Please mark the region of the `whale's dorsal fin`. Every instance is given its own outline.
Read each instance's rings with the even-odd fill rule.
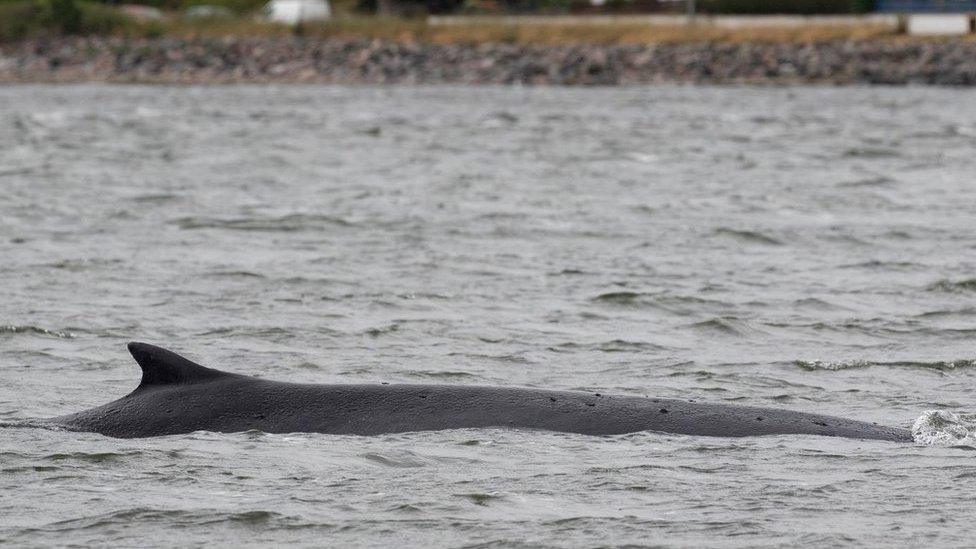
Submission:
[[[176,384],[183,385],[206,382],[222,377],[235,375],[199,365],[175,353],[159,347],[144,343],[130,342],[127,348],[142,370],[142,379],[138,389],[155,386],[172,385]]]

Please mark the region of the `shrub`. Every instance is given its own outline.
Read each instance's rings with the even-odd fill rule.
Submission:
[[[704,13],[721,14],[801,14],[805,15],[824,14],[863,13],[871,10],[873,6],[873,0],[698,0],[699,11]]]
[[[65,34],[77,34],[81,30],[82,20],[82,12],[76,4],[74,0],[50,0],[50,25]]]
[[[72,0],[21,0],[19,1],[0,1],[0,41],[12,41],[32,36],[58,34],[106,34],[124,27],[129,21],[125,16],[114,9],[104,5]]]
[[[115,9],[100,3],[80,2],[79,5],[82,15],[81,22],[81,26],[78,32],[80,34],[93,35],[108,34],[131,25],[131,20],[126,16]]]
[[[9,41],[21,38],[31,33],[38,26],[39,8],[34,2],[26,1],[19,2],[0,2],[0,41]]]
[[[181,8],[184,9],[197,5],[210,5],[223,7],[238,15],[242,15],[254,12],[266,4],[268,0],[183,0],[181,3]]]

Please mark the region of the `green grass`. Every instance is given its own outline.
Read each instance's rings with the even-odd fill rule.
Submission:
[[[67,34],[98,35],[110,34],[131,25],[130,21],[118,11],[106,5],[87,2],[75,2],[71,0],[21,0],[0,2],[0,41],[12,41],[31,37]]]

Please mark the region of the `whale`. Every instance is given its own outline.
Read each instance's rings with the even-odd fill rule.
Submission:
[[[592,392],[489,386],[418,384],[306,384],[275,381],[205,367],[164,348],[133,341],[127,348],[142,370],[141,382],[131,393],[101,406],[46,420],[58,428],[121,438],[154,437],[204,431],[227,433],[254,431],[270,433],[319,433],[339,435],[374,435],[433,430],[499,428],[548,431],[602,436],[641,432],[653,432],[712,437],[735,437],[781,435],[814,435],[911,443],[911,433],[905,429],[799,411],[674,399],[611,395]]]

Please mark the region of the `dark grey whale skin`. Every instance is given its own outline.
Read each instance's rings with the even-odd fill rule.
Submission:
[[[395,384],[387,385],[319,385],[278,382],[206,368],[162,348],[134,342],[127,347],[142,369],[142,382],[132,393],[102,406],[49,420],[62,428],[124,438],[163,436],[197,431],[236,432],[255,430],[271,433],[313,432],[317,433],[363,435],[463,428],[519,428],[596,435],[609,435],[645,431],[723,437],[799,434],[906,442],[914,440],[907,430],[833,417],[784,410],[579,392],[497,387]]]

